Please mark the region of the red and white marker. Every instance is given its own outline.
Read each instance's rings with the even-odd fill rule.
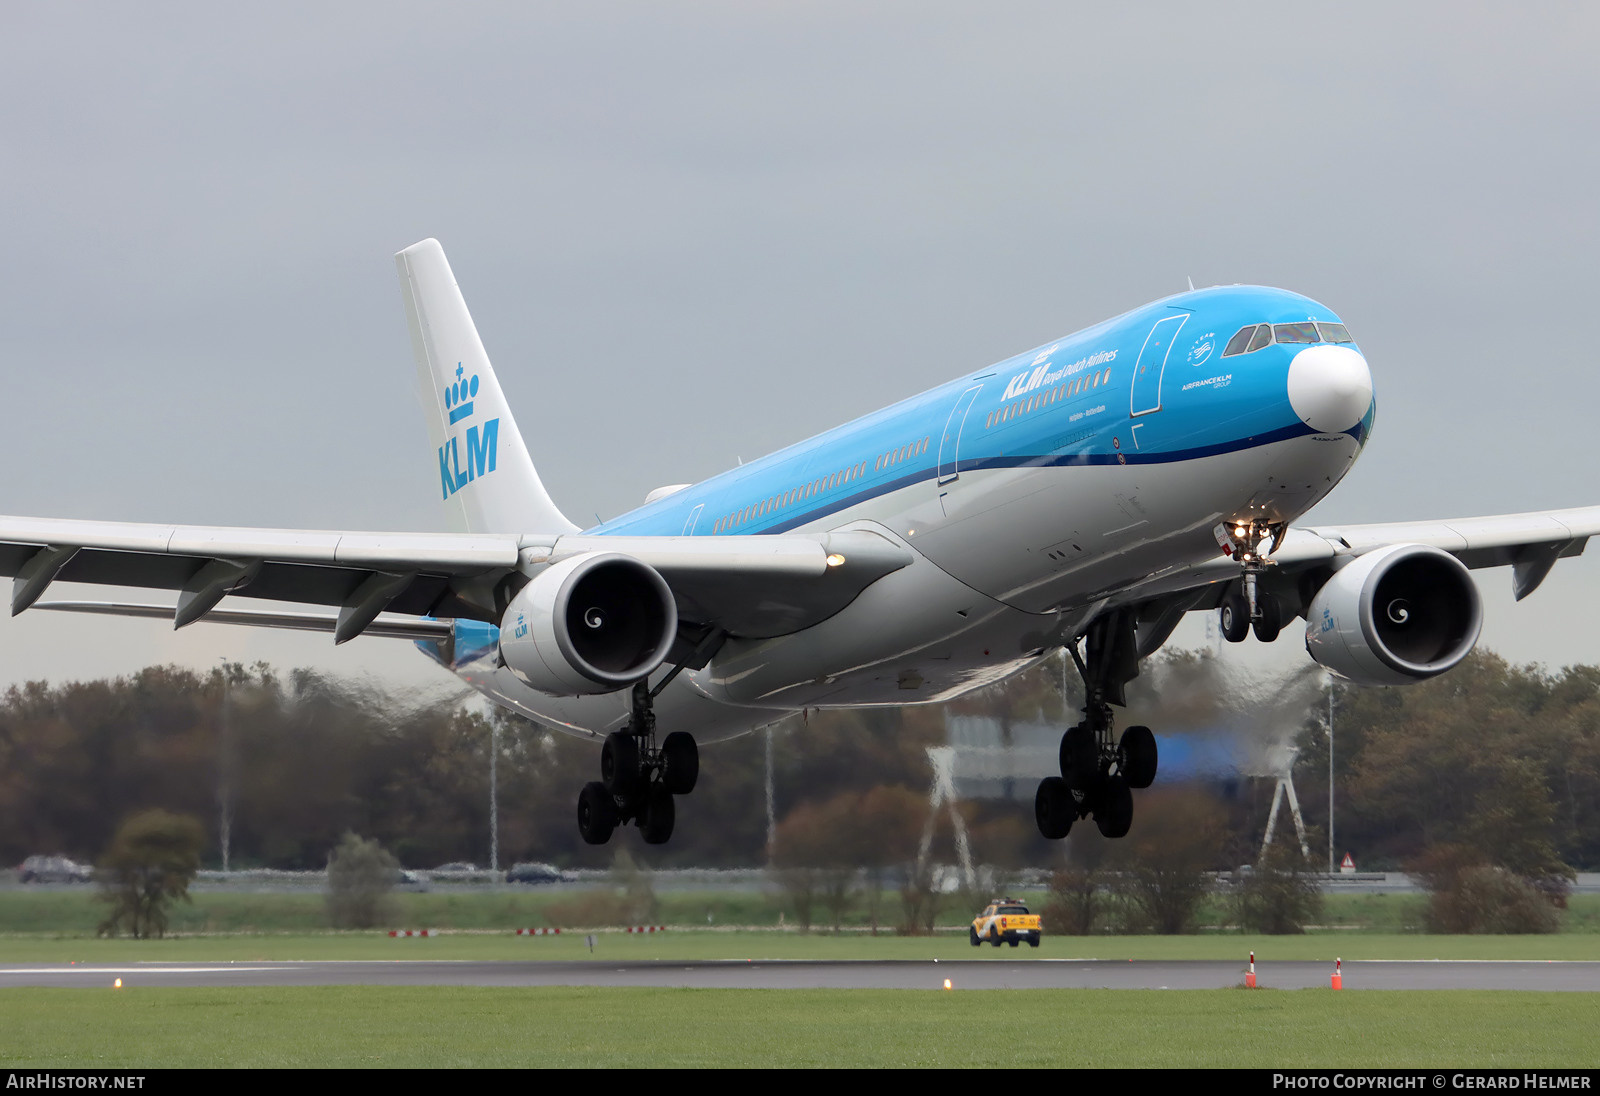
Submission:
[[[1256,975],[1254,965],[1254,952],[1250,951],[1249,968],[1246,977],[1246,987],[1253,989],[1257,987]]]
[[[1335,970],[1331,977],[1331,988],[1334,990],[1342,990],[1342,981],[1341,966],[1342,960],[1336,957],[1336,963]]]
[[[516,930],[516,935],[540,936],[547,935],[555,935],[560,934],[561,930],[559,927],[545,927],[541,928],[520,928]]]

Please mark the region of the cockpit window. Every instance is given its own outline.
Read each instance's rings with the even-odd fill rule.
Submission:
[[[1223,353],[1224,357],[1237,355],[1244,352],[1255,329],[1254,324],[1243,328],[1230,339]]]
[[[1315,322],[1283,324],[1274,325],[1275,341],[1280,344],[1308,344],[1320,342],[1320,339]]]
[[[1272,343],[1272,329],[1270,325],[1262,324],[1255,329],[1255,333],[1248,346],[1247,353],[1256,351]]]
[[[1321,322],[1317,324],[1323,341],[1330,343],[1348,343],[1353,341],[1346,328],[1343,324]]]

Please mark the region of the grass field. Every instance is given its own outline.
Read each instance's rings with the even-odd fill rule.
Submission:
[[[520,927],[583,927],[597,923],[586,891],[537,889],[508,890],[486,889],[395,894],[395,927],[511,930]],[[328,926],[324,897],[315,891],[263,893],[204,891],[171,908],[171,932],[182,934],[230,932],[321,932]],[[0,890],[0,934],[29,933],[91,937],[106,910],[88,887],[51,889],[16,888]],[[754,891],[670,891],[659,894],[653,922],[690,927],[756,926],[794,925],[797,921],[780,896]],[[1415,894],[1328,895],[1321,920],[1329,932],[1395,934],[1420,932],[1425,898]],[[1600,935],[1600,895],[1573,895],[1563,917],[1563,932]],[[947,896],[937,924],[952,929],[964,927],[979,907],[956,896]],[[1230,934],[1228,909],[1221,901],[1204,908],[1198,924],[1202,932]],[[886,893],[881,904],[880,923],[891,928],[899,916],[898,897]],[[864,905],[858,904],[841,922],[844,928],[862,930],[869,922]],[[831,925],[819,910],[819,928]],[[1029,896],[1041,905],[1043,896]]]
[[[1238,960],[1242,968],[1251,950],[1262,964],[1275,960],[1406,959],[1600,960],[1600,936],[1568,934],[1541,936],[1437,936],[1370,934],[1332,934],[1297,936],[1112,936],[1085,938],[1046,937],[1039,948],[971,947],[963,936],[910,937],[735,931],[669,931],[655,936],[631,936],[612,931],[597,932],[594,956],[619,961],[674,960],[912,960],[951,959],[1001,961],[1047,958]],[[462,932],[431,938],[392,939],[381,932],[314,934],[228,934],[209,936],[172,936],[161,940],[97,939],[90,937],[0,936],[0,963],[97,963],[346,959],[573,960],[591,957],[582,934],[529,938],[503,933]]]
[[[156,989],[142,986],[133,972],[122,989],[0,989],[0,1068],[215,1066],[1066,1066],[1525,1066],[1594,1068],[1600,1064],[1600,993],[1237,991],[895,991],[376,987]],[[885,934],[773,931],[780,908],[760,893],[687,892],[661,896],[661,920],[678,926],[657,936],[597,931],[594,956],[617,961],[721,959],[1232,959],[1241,965],[1251,949],[1268,984],[1273,961],[1399,958],[1600,960],[1600,900],[1575,898],[1563,934],[1513,937],[1423,935],[1413,929],[1419,902],[1414,896],[1334,896],[1326,920],[1356,928],[1268,938],[1215,929],[1188,936],[1046,937],[1040,949],[971,947],[960,932],[912,938]],[[92,934],[101,912],[90,891],[0,891],[0,963],[115,963],[292,959],[588,959],[584,933],[518,938],[511,929],[550,924],[572,892],[443,892],[399,895],[403,924],[448,928],[440,938],[392,939],[383,931],[329,933],[319,894],[201,893],[174,913],[173,935],[161,940],[98,939]],[[995,1010],[1026,1020],[998,1035]],[[952,908],[950,922],[961,924],[968,911]]]
[[[0,990],[0,1067],[199,1067],[352,1066],[449,1067],[805,1066],[1532,1067],[1594,1068],[1600,1064],[1600,994],[1487,992],[1163,991],[1009,991],[999,1003],[994,994],[929,991],[823,991],[538,988],[504,989],[330,987],[318,989]],[[997,1026],[997,1005],[1012,1022]]]

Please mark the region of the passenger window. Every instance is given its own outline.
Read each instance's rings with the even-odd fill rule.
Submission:
[[[1254,352],[1272,343],[1272,328],[1266,324],[1262,324],[1256,330],[1246,352]]]
[[[1280,344],[1309,344],[1319,342],[1319,337],[1315,324],[1311,322],[1283,324],[1274,325],[1275,341]]]
[[[1331,343],[1347,343],[1353,341],[1344,324],[1330,323],[1318,323],[1317,326],[1322,336],[1323,341]]]
[[[1229,341],[1223,353],[1224,357],[1245,353],[1256,330],[1256,325],[1249,325],[1239,330]]]

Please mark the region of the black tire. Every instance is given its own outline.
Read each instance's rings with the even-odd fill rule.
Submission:
[[[1030,947],[1037,948],[1041,942],[1037,934],[1028,936],[1028,943]]]
[[[1048,839],[1057,840],[1067,837],[1076,816],[1076,805],[1066,781],[1060,777],[1049,777],[1041,782],[1036,792],[1035,803],[1036,824],[1041,834]]]
[[[610,839],[618,820],[616,805],[611,794],[601,782],[590,782],[584,786],[579,796],[577,812],[578,827],[582,838],[587,844],[596,845],[604,844]]]
[[[1277,639],[1283,626],[1283,614],[1278,599],[1268,594],[1258,593],[1257,606],[1260,611],[1260,618],[1252,623],[1252,628],[1258,642],[1271,643]]]
[[[1067,730],[1062,737],[1059,754],[1059,761],[1062,777],[1070,790],[1085,790],[1091,787],[1097,773],[1098,761],[1095,737],[1086,724],[1080,723]]]
[[[1096,823],[1102,835],[1110,840],[1125,837],[1131,827],[1133,812],[1132,796],[1127,780],[1119,775],[1107,780],[1101,792],[1095,814]]]
[[[673,796],[661,783],[649,786],[640,822],[644,843],[655,845],[665,844],[671,837],[675,821],[675,808]]]
[[[685,795],[692,792],[697,782],[699,769],[698,750],[695,740],[688,732],[679,731],[669,734],[665,739],[660,750],[663,766],[662,780],[670,794]]]
[[[1248,603],[1242,594],[1235,592],[1225,597],[1219,609],[1219,626],[1224,639],[1232,643],[1242,642],[1249,632],[1251,623]]]
[[[1002,944],[1002,940],[999,935],[997,930],[991,926],[989,938],[989,942],[998,949]]]
[[[1153,783],[1158,767],[1158,753],[1156,741],[1149,727],[1133,726],[1126,729],[1121,738],[1119,749],[1120,768],[1130,788],[1139,789],[1147,788]]]
[[[982,941],[978,935],[975,927],[969,926],[970,946],[977,947],[981,946]]]
[[[1019,946],[1020,942],[1017,938],[1013,937],[1007,941],[1011,947],[1015,948]]]
[[[640,748],[638,739],[628,732],[616,731],[607,736],[603,745],[601,763],[602,783],[613,794],[627,800],[633,800],[643,789]]]

